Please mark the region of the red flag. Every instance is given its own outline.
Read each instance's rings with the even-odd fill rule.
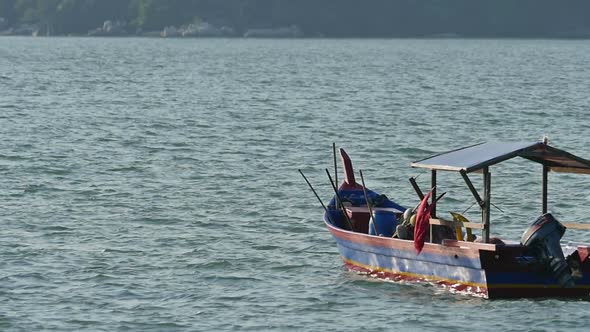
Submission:
[[[431,212],[433,205],[428,205],[428,200],[432,193],[432,189],[422,200],[417,210],[416,220],[414,232],[414,246],[418,254],[422,251],[429,228],[429,221]]]

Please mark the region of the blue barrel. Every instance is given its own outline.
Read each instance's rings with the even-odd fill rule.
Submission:
[[[330,209],[329,211],[328,209],[328,215],[329,217],[328,222],[332,223],[333,226],[343,229],[347,229],[343,214],[341,210],[334,210]]]
[[[373,217],[370,222],[369,227],[369,235],[376,235],[388,237],[392,237],[394,233],[397,226],[397,219],[394,212],[385,210],[373,210]],[[377,234],[376,228],[380,232]]]

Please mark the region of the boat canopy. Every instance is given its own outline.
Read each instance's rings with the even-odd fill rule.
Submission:
[[[462,171],[467,173],[480,171],[487,167],[515,157],[522,157],[546,166],[548,171],[572,173],[579,173],[590,174],[590,161],[579,157],[562,150],[550,146],[543,142],[528,143],[524,142],[488,142],[465,147],[432,156],[422,160],[416,161],[411,164],[412,167],[425,168],[433,170]]]

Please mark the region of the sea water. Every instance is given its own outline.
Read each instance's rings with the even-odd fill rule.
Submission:
[[[582,40],[463,40],[459,39],[291,40],[91,38],[38,38],[4,37],[0,39],[0,325],[2,331],[478,331],[585,331],[590,324],[587,301],[555,299],[493,301],[450,293],[430,285],[380,282],[345,271],[333,239],[323,225],[321,206],[298,173],[301,168],[326,203],[332,193],[324,168],[333,171],[332,142],[347,150],[357,171],[362,168],[367,186],[408,207],[419,202],[407,179],[415,175],[424,191],[429,187],[430,173],[408,167],[411,162],[440,152],[485,141],[537,141],[547,134],[550,144],[589,159],[590,42]],[[541,212],[541,165],[517,159],[492,167],[492,201],[503,211],[492,209],[492,233],[515,242]],[[590,182],[585,175],[549,175],[549,209],[562,222],[587,222]],[[474,200],[457,173],[438,173],[439,192],[448,192],[436,211],[440,215],[467,210]],[[568,230],[563,239],[590,243],[589,232]],[[480,214],[474,206],[464,214],[475,222]],[[473,174],[472,181],[481,189],[482,177]]]

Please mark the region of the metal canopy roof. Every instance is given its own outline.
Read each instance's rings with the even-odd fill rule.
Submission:
[[[576,156],[562,150],[549,146],[542,142],[531,143],[519,142],[514,143],[496,142],[482,143],[443,153],[421,160],[411,163],[412,167],[426,168],[434,170],[460,171],[471,172],[480,170],[485,167],[519,156],[542,164],[548,167],[550,171],[560,172],[581,173],[590,174],[590,161]]]

